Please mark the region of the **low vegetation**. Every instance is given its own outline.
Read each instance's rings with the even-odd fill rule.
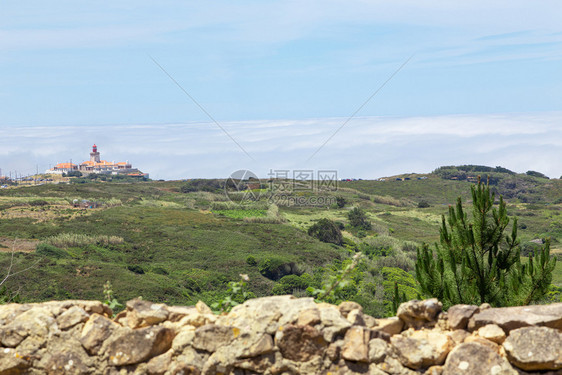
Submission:
[[[417,251],[425,242],[431,250],[440,240],[441,217],[460,195],[463,210],[470,206],[473,173],[490,174],[490,191],[504,196],[506,216],[519,218],[516,224],[522,264],[528,264],[526,256],[533,255],[533,267],[547,260],[539,254],[550,238],[550,254],[562,258],[562,181],[492,168],[486,171],[454,167],[467,175],[466,179],[451,179],[452,174],[406,175],[379,181],[346,181],[340,183],[337,190],[317,193],[333,198],[330,204],[310,206],[278,206],[268,201],[266,187],[257,201],[231,202],[224,192],[224,180],[154,181],[117,181],[85,180],[80,183],[0,189],[0,269],[7,269],[12,261],[18,271],[37,264],[32,270],[14,275],[5,282],[7,292],[15,290],[23,302],[77,298],[114,300],[102,295],[103,285],[110,281],[109,291],[123,302],[136,297],[173,304],[194,304],[200,299],[220,310],[232,301],[239,303],[244,297],[291,293],[300,296],[312,296],[333,302],[346,299],[361,303],[367,313],[377,316],[392,315],[397,300],[425,295],[427,291],[415,279]],[[562,288],[562,267],[557,262],[544,301],[559,301]],[[249,278],[240,297],[230,283],[239,281],[241,273]],[[104,202],[98,208],[75,207],[74,200]],[[14,241],[33,245],[25,252],[16,250],[11,261],[11,248]],[[298,192],[293,197],[313,197],[317,192]],[[360,252],[363,256],[356,262],[354,257]],[[258,189],[253,181],[247,188]],[[466,220],[473,220],[469,209]],[[499,209],[497,199],[492,206]],[[342,274],[345,280],[336,282]]]

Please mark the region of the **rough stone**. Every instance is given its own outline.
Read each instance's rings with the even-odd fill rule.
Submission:
[[[172,348],[174,352],[178,353],[182,352],[184,348],[192,344],[193,340],[195,336],[195,327],[191,326],[184,326],[176,335],[172,343]]]
[[[491,341],[481,337],[473,335],[467,337],[464,341],[466,343],[477,343],[488,347],[498,353],[500,353],[500,346],[494,342]]]
[[[320,313],[318,309],[316,308],[309,308],[311,309],[306,309],[300,312],[298,316],[297,323],[297,325],[308,325],[313,326],[316,324],[320,323],[321,319],[320,318]]]
[[[227,326],[233,326],[245,331],[257,331],[275,335],[279,327],[288,324],[293,324],[298,318],[300,312],[306,309],[319,307],[312,298],[296,298],[290,295],[283,296],[275,296],[264,298],[251,299],[240,305],[235,306],[228,315],[221,316],[217,319],[216,324]],[[339,317],[344,320],[340,315],[338,312]]]
[[[201,314],[208,315],[212,315],[213,313],[209,306],[208,306],[202,301],[198,301],[196,305],[195,306],[196,310]]]
[[[344,301],[338,305],[338,309],[343,317],[346,318],[351,311],[356,310],[360,310],[362,313],[363,309],[362,306],[356,302],[350,301]]]
[[[448,325],[449,329],[453,330],[458,329],[466,329],[469,320],[473,315],[479,311],[479,307],[474,305],[459,304],[450,307],[447,312],[448,318]]]
[[[457,330],[447,332],[446,334],[450,337],[451,337],[455,344],[457,345],[463,343],[465,339],[469,336],[470,336],[470,333],[464,330],[460,329],[455,329]]]
[[[503,345],[508,358],[514,365],[526,371],[547,370],[555,370],[562,369],[562,334],[557,330],[545,327],[526,327],[511,331],[509,336],[506,340]]]
[[[494,308],[486,309],[475,314],[469,321],[469,330],[476,330],[488,324],[495,324],[501,327],[507,333],[514,329],[530,326],[543,326],[562,330],[562,303],[556,303],[548,305],[520,306],[516,307]]]
[[[239,334],[240,330],[235,327],[224,326],[209,324],[196,329],[192,345],[197,349],[212,352],[216,351],[219,347],[230,344],[231,341]]]
[[[464,374],[471,375],[479,374],[502,375],[517,375],[517,371],[514,370],[509,363],[496,352],[486,346],[475,343],[463,343],[455,348],[450,352],[444,365],[442,375],[460,375]]]
[[[369,361],[369,350],[370,332],[367,328],[359,326],[353,326],[346,331],[343,347],[340,355],[345,359],[350,361],[367,362]]]
[[[376,338],[369,341],[369,361],[374,363],[378,363],[384,360],[389,350],[389,346],[386,341],[378,338]]]
[[[84,326],[81,333],[80,342],[85,349],[92,355],[96,355],[106,339],[108,339],[119,326],[109,319],[104,316],[94,313],[89,319]]]
[[[31,366],[31,358],[21,355],[17,350],[10,348],[0,348],[0,374],[5,375],[18,374],[22,372]]]
[[[56,320],[58,325],[60,329],[65,330],[74,326],[79,323],[84,322],[88,320],[90,316],[85,310],[78,306],[73,306],[59,315]]]
[[[301,362],[308,361],[316,357],[321,356],[326,349],[328,345],[319,331],[313,327],[308,326],[289,325],[285,326],[281,326],[275,336],[275,344],[279,349],[284,358],[294,361]]]
[[[347,329],[352,325],[348,320],[343,317],[337,309],[330,305],[324,306],[320,305],[320,310],[319,308],[320,313],[322,329],[323,334],[326,341],[331,342],[338,336],[344,334]]]
[[[404,326],[404,321],[396,317],[377,319],[377,324],[374,330],[385,332],[391,335],[399,334],[402,330]]]
[[[360,309],[356,309],[349,312],[346,318],[352,325],[365,326],[366,326],[366,324],[363,313]]]
[[[163,375],[169,368],[171,364],[172,360],[172,351],[170,350],[166,352],[149,360],[146,368],[149,375]]]
[[[112,339],[106,351],[106,355],[111,365],[120,366],[139,363],[165,352],[170,349],[174,336],[174,332],[170,329],[158,326],[152,326],[135,330],[123,329],[118,332]]]
[[[433,365],[440,365],[444,363],[445,359],[453,346],[453,340],[448,336],[439,332],[428,330],[412,331],[407,338],[403,335],[395,335],[391,337],[391,342],[397,353],[403,365],[412,369],[426,368]]]
[[[437,300],[436,298],[420,301],[415,300],[403,303],[399,307],[397,313],[398,318],[404,321],[405,325],[407,328],[411,327],[417,329],[424,327],[432,327],[437,322],[437,318],[442,309],[442,303]]]
[[[505,332],[498,326],[494,324],[489,324],[480,328],[477,332],[478,336],[496,343],[498,344],[502,344],[506,338]]]
[[[127,322],[130,328],[135,329],[154,325],[166,320],[169,314],[166,306],[162,304],[157,304],[147,301],[138,299],[134,299],[127,302],[126,306],[127,308]]]

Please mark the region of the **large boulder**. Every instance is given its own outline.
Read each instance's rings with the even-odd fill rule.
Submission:
[[[464,343],[454,348],[449,354],[442,371],[442,375],[471,375],[482,374],[505,375],[518,375],[517,371],[515,371],[509,363],[496,352],[487,346],[476,343]]]
[[[405,332],[401,335],[395,335],[391,337],[391,343],[396,351],[400,360],[404,366],[415,369],[427,368],[434,365],[440,365],[444,363],[446,357],[453,347],[454,341],[448,336],[440,332],[429,330],[419,330],[421,331]],[[408,337],[404,335],[408,333]]]
[[[437,319],[442,310],[442,303],[437,300],[436,298],[421,301],[415,300],[403,303],[398,307],[397,315],[405,324],[406,328],[413,328],[418,329],[424,327],[432,327],[437,323]]]
[[[525,327],[511,331],[509,336],[506,340],[503,345],[508,358],[512,364],[526,371],[547,370],[555,370],[562,369],[562,334],[557,330],[545,327]]]
[[[452,306],[447,310],[448,322],[449,329],[453,330],[458,329],[466,329],[469,319],[479,310],[478,306],[472,305],[460,304]]]
[[[554,303],[556,304],[497,308],[491,308],[483,310],[473,315],[469,322],[468,329],[472,331],[489,324],[495,324],[499,326],[506,332],[522,327],[533,326],[543,326],[562,330],[562,303]]]
[[[111,341],[108,345],[105,355],[108,360],[110,365],[116,366],[120,366],[140,363],[165,352],[170,349],[174,336],[174,330],[160,326],[152,326],[135,330],[125,328],[121,329],[112,337]]]

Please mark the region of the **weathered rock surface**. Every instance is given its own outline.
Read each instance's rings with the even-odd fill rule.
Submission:
[[[464,343],[454,348],[448,356],[441,375],[453,375],[468,374],[473,375],[477,374],[510,375],[517,375],[517,373],[508,362],[497,353],[488,347],[477,343]]]
[[[526,327],[511,331],[509,336],[506,340],[503,345],[508,358],[514,365],[524,370],[532,371],[541,370],[556,370],[562,368],[562,334],[557,330],[545,327]]]
[[[558,329],[562,329],[562,302],[548,305],[524,306],[500,308],[492,308],[486,309],[477,313],[470,319],[468,327],[471,331],[482,327],[488,324],[495,324],[499,326],[506,332],[522,327],[533,326],[543,326]]]
[[[451,330],[458,329],[466,329],[469,320],[475,313],[479,311],[478,306],[470,305],[463,305],[457,305],[450,307],[447,312],[448,316],[448,325]]]
[[[419,301],[415,300],[403,303],[398,307],[397,316],[405,323],[406,329],[411,327],[417,329],[424,327],[431,327],[436,324],[438,316],[442,310],[442,304],[436,299],[427,299],[429,300]]]
[[[276,296],[250,300],[234,308],[230,313],[217,316],[202,302],[190,307],[163,305],[141,300],[128,301],[126,309],[111,320],[112,313],[107,306],[95,301],[55,301],[38,304],[12,304],[0,306],[0,375],[17,374],[137,374],[142,375],[203,374],[345,374],[404,375],[493,374],[550,375],[562,373],[562,312],[559,304],[502,309],[461,305],[451,307],[447,313],[441,313],[441,305],[437,300],[411,301],[400,305],[398,317],[377,319],[364,314],[360,305],[354,302],[344,302],[338,306],[315,302],[310,298],[297,298],[290,296]]]
[[[446,357],[453,347],[454,341],[448,336],[440,332],[429,330],[420,330],[411,332],[407,331],[400,335],[395,335],[391,337],[391,342],[398,355],[401,362],[404,366],[414,369],[427,368],[434,365],[440,365],[444,363]]]

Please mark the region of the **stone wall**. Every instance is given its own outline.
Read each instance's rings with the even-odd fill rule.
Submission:
[[[438,300],[411,301],[401,305],[397,317],[378,319],[363,314],[360,304],[345,302],[338,306],[316,303],[310,298],[297,299],[290,296],[275,296],[250,300],[236,307],[227,315],[215,316],[202,301],[192,307],[167,306],[140,300],[129,301],[125,310],[113,318],[110,308],[96,301],[56,301],[37,304],[13,304],[0,306],[0,374],[275,374],[494,374],[562,374],[562,304],[507,308],[491,308],[484,306],[456,305],[444,313]]]

